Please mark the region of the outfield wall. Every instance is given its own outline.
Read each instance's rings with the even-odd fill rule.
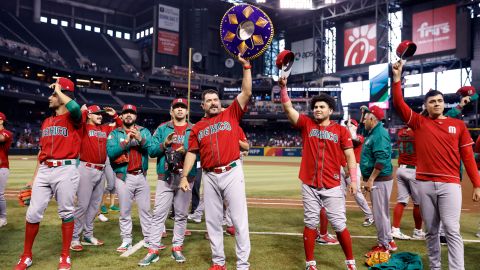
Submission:
[[[251,147],[249,151],[249,155],[252,156],[284,156],[301,157],[302,155],[302,148],[300,147]],[[392,149],[392,159],[394,159],[398,157],[398,149]]]

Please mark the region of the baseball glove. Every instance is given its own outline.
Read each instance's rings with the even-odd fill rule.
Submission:
[[[174,173],[178,173],[180,169],[184,168],[183,167],[183,161],[184,159],[183,154],[170,148],[169,149],[165,151],[165,169],[169,171]]]
[[[373,266],[377,264],[388,262],[390,258],[390,254],[389,252],[375,251],[377,252],[373,252],[370,257],[366,259],[365,263],[369,266]]]
[[[32,191],[32,189],[30,185],[27,185],[21,189],[19,194],[18,197],[19,205],[22,206],[27,206],[31,203],[30,202]]]

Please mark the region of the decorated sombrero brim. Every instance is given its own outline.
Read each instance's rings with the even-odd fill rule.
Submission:
[[[274,33],[274,28],[270,19],[266,13],[257,7],[247,4],[242,4],[234,6],[228,10],[222,18],[220,26],[220,36],[223,46],[229,54],[235,57],[240,53],[242,57],[248,60],[253,59],[261,55],[268,47],[271,43]]]

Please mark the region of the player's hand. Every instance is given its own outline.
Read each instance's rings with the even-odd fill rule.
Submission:
[[[140,131],[135,128],[132,133],[133,134],[133,138],[134,138],[138,141],[140,142],[142,139],[142,137]]]
[[[283,77],[279,77],[278,84],[279,86],[283,88],[284,87],[286,87],[287,83],[287,78]]]
[[[80,111],[84,111],[88,110],[88,108],[86,104],[83,104],[80,109],[82,110]]]
[[[57,81],[49,86],[49,88],[53,89],[55,93],[56,92],[61,92],[61,87],[59,83],[58,82],[58,78]]]
[[[183,176],[181,179],[179,186],[181,190],[185,192],[189,190],[191,190],[190,187],[190,183],[189,185],[188,180],[186,176]]]
[[[240,155],[244,157],[248,156],[249,151],[242,151],[241,150]]]
[[[236,56],[238,57],[237,60],[237,61],[243,66],[241,67],[250,66],[250,62],[242,57],[242,56],[240,53]]]
[[[473,191],[473,195],[472,197],[473,201],[477,202],[480,201],[480,187],[476,187],[478,188],[474,188]]]
[[[108,115],[113,117],[116,113],[116,112],[113,108],[109,107],[105,107],[103,108]]]
[[[360,109],[362,112],[363,113],[368,110],[368,107],[364,105],[363,104],[360,108]]]
[[[469,103],[470,103],[471,99],[471,97],[469,96],[464,96],[466,97],[462,97],[460,101],[459,106],[462,108]]]
[[[173,140],[174,132],[171,133],[165,138],[164,145],[168,147],[169,146],[172,144]]]
[[[178,148],[174,151],[181,153],[181,154],[185,154],[185,152],[186,152],[184,147],[182,146]]]
[[[398,61],[392,64],[393,81],[396,82],[397,82],[401,81],[401,77],[403,68],[403,61],[401,60]]]
[[[366,183],[364,187],[367,192],[371,192],[373,190],[374,186],[373,187],[374,181],[374,179],[369,179]]]
[[[349,184],[347,187],[348,190],[351,195],[356,195],[357,191],[356,187],[355,189],[352,184]]]

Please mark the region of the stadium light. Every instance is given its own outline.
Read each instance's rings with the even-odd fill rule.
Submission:
[[[256,0],[256,3],[266,3],[266,0]]]
[[[78,23],[75,23],[75,28],[81,30],[82,28],[82,24]]]
[[[115,36],[117,38],[121,38],[122,36],[122,32],[118,31],[116,31]]]
[[[130,33],[124,33],[124,38],[128,40],[130,40]]]
[[[48,18],[43,16],[40,17],[40,22],[44,23],[48,23]]]
[[[54,25],[58,25],[58,20],[53,18],[51,18],[50,23]]]
[[[107,30],[107,34],[113,37],[113,30],[109,29]]]
[[[94,32],[99,33],[101,32],[101,29],[98,27],[94,27]]]
[[[61,22],[61,26],[64,27],[68,27],[68,22],[63,20]]]
[[[85,25],[85,30],[87,31],[91,31],[91,26],[89,25]]]
[[[280,0],[280,8],[285,9],[313,9],[313,7],[312,0]]]

